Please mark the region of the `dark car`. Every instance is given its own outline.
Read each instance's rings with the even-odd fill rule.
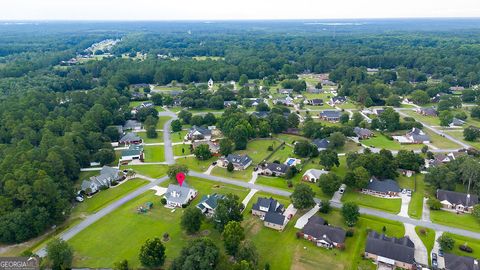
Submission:
[[[439,249],[438,254],[438,256],[443,257],[444,255],[443,250],[441,249]]]
[[[437,257],[437,254],[436,253],[432,253],[432,260],[435,259],[436,261]]]

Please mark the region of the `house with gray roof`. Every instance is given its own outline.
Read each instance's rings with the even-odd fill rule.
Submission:
[[[315,169],[310,169],[306,171],[302,177],[303,182],[304,181],[316,183],[319,179],[321,175],[326,174],[328,174],[328,171]]]
[[[210,140],[212,137],[212,130],[208,129],[210,128],[199,126],[195,126],[195,125],[191,127],[188,132],[185,136],[185,140]]]
[[[125,131],[129,130],[133,130],[135,131],[140,130],[142,129],[142,125],[141,122],[134,120],[127,120],[123,126],[123,130]]]
[[[430,137],[421,130],[417,128],[412,128],[411,132],[407,132],[405,136],[393,136],[393,138],[400,142],[402,144],[421,144],[430,143]]]
[[[231,163],[232,163],[234,167],[234,170],[244,170],[249,167],[252,163],[252,159],[247,155],[230,154],[226,157],[221,157],[217,162],[218,166],[226,168],[230,162]]]
[[[338,122],[341,116],[341,112],[338,110],[323,110],[325,111],[320,112],[319,117],[324,120],[331,122]]]
[[[319,247],[323,247],[329,249],[334,248],[343,248],[345,245],[346,231],[341,228],[332,226],[325,224],[325,220],[318,216],[314,215],[308,219],[308,221],[300,232],[298,232],[298,236],[308,240],[314,243]]]
[[[206,195],[202,197],[201,201],[198,203],[196,207],[201,210],[204,215],[208,217],[212,217],[218,204],[219,203],[217,202],[225,197],[224,195],[213,193],[215,194],[210,195]]]
[[[134,144],[138,144],[142,143],[142,138],[135,133],[133,132],[128,132],[119,139],[119,144],[129,145]]]
[[[280,94],[289,95],[293,93],[293,89],[279,89],[276,91]]]
[[[437,116],[438,114],[438,113],[434,107],[430,107],[426,108],[419,108],[416,110],[417,112],[418,113],[425,116]]]
[[[264,221],[264,226],[279,230],[283,230],[287,222],[287,218],[283,214],[285,211],[285,207],[276,200],[272,198],[261,197],[257,199],[257,201],[252,207],[252,214],[256,216],[260,217],[260,219]]]
[[[398,238],[388,237],[383,234],[380,234],[375,231],[371,231],[368,235],[365,250],[365,257],[374,260],[377,264],[384,265],[391,268],[411,269],[415,269],[415,244],[407,237]]]
[[[116,182],[121,181],[125,179],[125,173],[119,169],[107,166],[103,166],[101,170],[99,175],[90,177],[89,180],[84,180],[81,186],[81,190],[90,195],[96,192],[102,188],[107,188]]]
[[[309,99],[307,102],[308,105],[317,106],[322,106],[323,104],[323,99],[320,99],[316,98],[314,99]]]
[[[199,146],[203,144],[208,145],[210,151],[213,155],[217,155],[217,157],[220,150],[220,147],[218,143],[217,142],[209,141],[194,141],[192,144],[193,149],[195,149]]]
[[[170,184],[168,187],[166,193],[165,191],[164,197],[167,201],[167,202],[166,206],[171,208],[178,207],[182,207],[182,205],[186,205],[187,204],[191,201],[198,195],[198,191],[192,188],[191,188],[184,182],[182,186],[178,185]]]
[[[366,187],[362,189],[362,193],[363,193],[376,196],[385,197],[397,197],[401,191],[401,190],[397,182],[391,179],[379,180],[374,177],[372,177]]]
[[[359,139],[367,139],[373,136],[374,135],[373,132],[368,129],[364,128],[356,127],[353,130],[353,131]]]
[[[237,101],[224,101],[224,107],[231,107],[237,105]]]
[[[318,150],[318,151],[322,151],[328,149],[329,145],[329,141],[328,140],[324,138],[325,139],[315,139],[312,143],[317,146]]]
[[[480,270],[480,266],[478,260],[471,257],[464,256],[460,256],[448,253],[444,253],[445,270]]]
[[[458,212],[469,212],[473,211],[473,207],[477,204],[479,204],[479,199],[477,195],[471,194],[462,193],[453,191],[438,189],[436,195],[437,199],[439,200],[442,205],[442,209],[447,210],[451,210]]]
[[[286,165],[287,164],[273,163],[265,163],[261,168],[261,172],[259,173],[263,175],[274,176],[281,176],[285,175],[287,171],[290,166]]]
[[[466,122],[462,120],[457,118],[453,118],[451,123],[448,125],[451,127],[459,127],[464,125],[465,123]]]
[[[267,111],[258,111],[260,112],[254,111],[256,112],[252,112],[251,115],[254,116],[258,118],[267,118],[269,116],[269,112]]]
[[[124,162],[128,163],[130,161],[134,160],[138,160],[143,161],[144,157],[143,146],[138,144],[137,145],[133,144],[128,146],[128,148],[121,151],[121,155],[120,162]]]
[[[329,103],[329,104],[333,106],[333,105],[342,104],[346,102],[347,101],[347,97],[345,96],[335,96],[333,97],[332,97]]]

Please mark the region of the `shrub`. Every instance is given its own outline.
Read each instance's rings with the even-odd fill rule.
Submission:
[[[354,235],[354,230],[355,229],[352,228],[348,229],[346,233],[346,237],[353,237]]]
[[[420,234],[422,235],[426,235],[426,229],[424,228],[420,228],[422,229],[419,229]]]
[[[160,202],[164,205],[168,204],[167,203],[167,202],[166,198],[161,198]]]
[[[472,253],[473,251],[473,249],[465,244],[461,245],[459,247],[460,250],[468,253]]]
[[[269,151],[273,151],[273,146],[271,145],[269,145],[267,149]]]
[[[109,188],[108,186],[100,186],[99,190],[103,191]]]
[[[290,188],[294,187],[293,186],[293,184],[291,180],[288,180],[287,182],[287,186]]]

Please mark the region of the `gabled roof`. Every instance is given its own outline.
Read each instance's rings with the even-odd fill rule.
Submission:
[[[397,238],[390,238],[384,235],[385,234],[380,234],[372,230],[368,235],[365,252],[381,256],[390,259],[406,263],[413,264],[415,261],[414,257],[415,249],[414,243],[407,237]]]
[[[309,174],[313,176],[318,179],[321,175],[326,174],[328,174],[328,171],[315,169],[311,169],[307,170],[304,174],[305,175]]]
[[[366,189],[384,193],[389,192],[400,192],[401,190],[399,187],[397,182],[393,180],[389,179],[383,180],[379,180],[373,177],[372,177],[366,188]]]
[[[132,142],[141,141],[141,137],[140,137],[135,133],[131,132],[127,132],[119,141],[121,143],[127,142],[125,143]]]
[[[451,203],[451,204],[462,205],[468,207],[475,205],[479,203],[479,199],[477,195],[470,194],[468,205],[467,206],[467,202],[468,194],[452,191],[438,189],[437,192],[437,199],[441,201],[447,201]]]
[[[214,209],[216,208],[218,204],[218,200],[222,199],[226,196],[223,195],[214,193],[215,194],[203,196],[201,200],[198,205],[198,206],[203,205],[205,205],[212,209]]]
[[[286,165],[287,164],[273,163],[267,163],[266,165],[265,163],[265,168],[266,168],[273,172],[278,173],[286,173],[286,172],[290,166]]]
[[[332,102],[346,102],[347,99],[346,96],[336,96],[332,98]]]
[[[234,164],[240,164],[241,166],[245,166],[251,162],[253,160],[247,155],[241,155],[233,154],[229,154],[226,158],[228,161]]]
[[[272,212],[283,213],[283,208],[285,207],[276,200],[270,197],[270,198],[261,197],[257,199],[257,201],[252,207],[253,210],[261,211],[259,207],[266,208],[269,210],[266,212]]]
[[[317,239],[323,239],[328,242],[343,243],[345,242],[346,234],[345,230],[341,228],[330,226],[324,224],[325,222],[323,218],[316,216],[312,216],[303,228],[302,231],[304,234],[315,237]]]
[[[312,143],[317,146],[317,147],[321,149],[325,149],[328,148],[329,145],[329,141],[326,139],[315,139]]]
[[[283,94],[288,93],[289,94],[293,92],[293,89],[278,89],[278,91],[277,92],[282,94],[283,92]]]
[[[417,128],[413,128],[411,131],[406,134],[406,136],[410,137],[414,142],[419,142],[430,141],[430,137],[427,135],[421,130]]]
[[[139,122],[135,120],[127,120],[124,125],[123,128],[125,130],[139,128],[141,128],[142,124]]]
[[[268,117],[269,113],[268,111],[258,111],[260,112],[254,111],[256,112],[252,112],[252,114],[250,115],[255,116],[259,118],[264,118]]]
[[[125,156],[134,156],[139,155],[141,154],[143,150],[143,146],[141,145],[131,145],[126,149],[122,150],[122,157]]]
[[[320,115],[321,117],[330,118],[340,118],[341,114],[341,112],[337,110],[325,110],[321,112],[320,111]]]
[[[452,254],[446,253],[444,254],[445,268],[448,270],[480,270],[480,267],[477,261],[473,258],[465,256],[460,256]]]
[[[437,115],[437,112],[435,108],[431,107],[429,108],[421,108],[420,110],[423,114],[433,116]]]
[[[189,131],[191,133],[197,132],[203,135],[204,136],[208,136],[212,134],[211,130],[207,128],[199,126],[195,126],[195,125],[191,127]]]
[[[453,118],[451,124],[452,125],[457,126],[461,126],[465,124],[465,121],[462,120],[457,118]]]
[[[274,212],[268,212],[265,214],[264,221],[267,222],[279,225],[284,225],[285,221],[285,217],[283,214]]]
[[[357,127],[355,127],[353,131],[358,137],[363,137],[368,136],[368,137],[372,136],[373,133],[369,129]]]
[[[323,99],[310,99],[309,102],[314,105],[319,104],[323,104]]]
[[[192,189],[185,183],[182,186],[170,184],[168,187],[166,192],[164,196],[166,197],[167,201],[184,204],[184,203],[188,202],[189,198],[189,194]]]

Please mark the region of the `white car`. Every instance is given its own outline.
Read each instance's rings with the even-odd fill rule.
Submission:
[[[78,202],[83,202],[84,200],[85,199],[81,196],[78,196],[74,199]]]

